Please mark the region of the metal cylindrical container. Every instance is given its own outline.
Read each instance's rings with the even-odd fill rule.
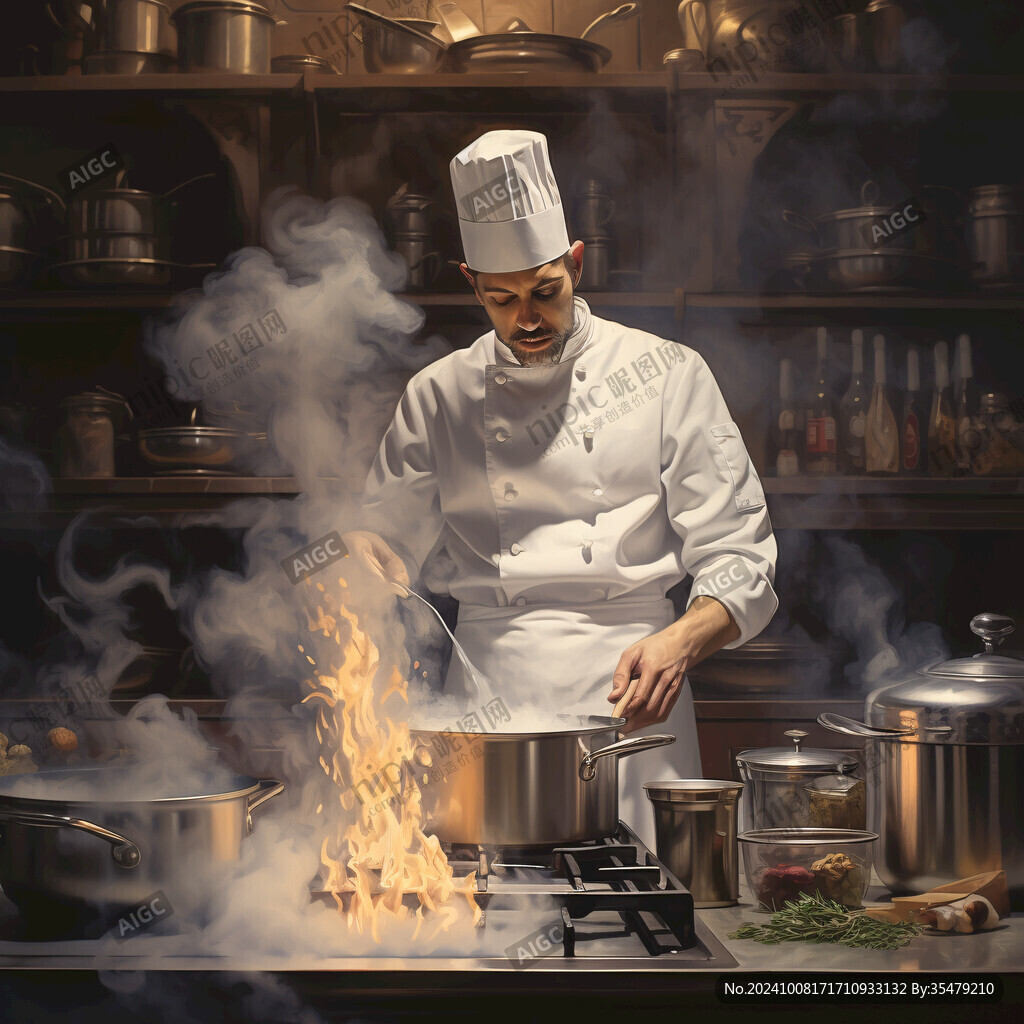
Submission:
[[[733,906],[738,900],[738,868],[737,819],[740,794],[744,787],[741,782],[695,779],[646,783],[644,787],[654,807],[657,856],[691,893],[696,908]]]
[[[794,747],[776,747],[745,750],[735,756],[741,778],[747,786],[744,796],[744,819],[746,829],[810,827],[811,823],[810,796],[807,785],[824,776],[837,776],[852,773],[859,765],[854,758],[840,751],[808,748],[801,750],[800,743],[807,733],[797,728],[783,733],[794,741]]]
[[[1024,776],[1024,660],[996,655],[993,649],[1015,628],[1012,619],[987,612],[972,619],[971,630],[984,639],[985,653],[941,663],[899,684],[877,690],[866,698],[865,723],[828,713],[818,717],[821,725],[841,733],[865,738],[868,828],[880,834],[876,871],[885,885],[895,892],[923,892],[943,882],[990,870],[1004,869],[1015,907],[1024,906],[1024,818],[1020,810],[1020,781]]]
[[[596,291],[607,288],[609,278],[611,238],[606,236],[585,240],[583,264],[578,287],[582,290]]]
[[[115,476],[115,417],[124,411],[124,402],[105,394],[88,392],[67,398],[62,403],[64,418],[57,437],[59,472],[61,477],[82,478],[111,478]]]
[[[423,831],[453,844],[486,847],[543,847],[614,836],[618,823],[618,757],[674,742],[674,736],[660,735],[633,737],[615,742],[616,731],[625,721],[605,718],[594,720],[614,723],[612,728],[587,727],[547,733],[462,733],[454,738],[450,733],[416,730],[411,733],[418,746],[410,754],[408,767],[422,784],[425,772],[439,773],[420,788],[425,818]],[[355,788],[361,802],[365,802],[367,785],[372,796],[379,780],[361,780]],[[438,753],[454,743],[458,743],[438,760]]]
[[[615,214],[616,204],[603,190],[601,182],[595,179],[589,179],[585,182],[581,197],[576,201],[573,211],[573,229],[581,238],[599,238],[607,234],[606,227]]]
[[[979,287],[998,287],[1012,285],[1024,279],[1024,212],[1013,212],[994,209],[983,209],[970,212],[967,219],[967,244],[972,263],[971,278]]]
[[[169,8],[159,0],[102,0],[98,13],[91,27],[85,34],[85,54],[107,51],[129,51],[139,53],[155,53],[168,50],[172,41],[170,37]]]
[[[271,46],[271,31],[275,22],[266,8],[246,0],[196,0],[177,9],[171,17],[178,30],[178,62],[181,70],[188,72],[216,71],[247,74],[270,74]]]

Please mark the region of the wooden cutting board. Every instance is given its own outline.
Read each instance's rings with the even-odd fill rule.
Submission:
[[[1010,905],[1005,870],[981,873],[936,887],[923,894],[893,898],[892,903],[866,907],[867,914],[875,919],[893,922],[905,922],[910,920],[915,913],[928,908],[958,901],[972,894],[984,896],[993,906],[1001,919],[1010,915]]]

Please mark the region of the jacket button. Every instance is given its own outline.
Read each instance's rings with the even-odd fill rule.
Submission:
[[[508,440],[511,435],[506,431],[502,429],[498,429],[495,434],[495,439],[499,442],[504,442]]]
[[[495,374],[494,379],[495,383],[499,385],[504,385],[508,380],[507,375],[503,372],[499,372]]]
[[[517,606],[526,606],[527,602],[526,598],[520,596],[515,599],[513,603]]]
[[[514,488],[512,482],[506,482],[505,487],[504,497],[506,501],[513,501],[518,496],[518,492]]]
[[[593,496],[598,497],[602,497],[604,493],[602,487],[595,487],[592,492]]]
[[[523,551],[523,548],[517,543],[513,543],[510,548],[510,554],[514,556],[517,555]]]

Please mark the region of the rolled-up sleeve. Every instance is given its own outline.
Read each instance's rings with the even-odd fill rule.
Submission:
[[[736,648],[759,634],[770,621],[779,603],[773,588],[777,548],[765,502],[763,488],[719,388],[703,357],[686,347],[684,359],[674,367],[666,385],[662,431],[662,477],[669,518],[681,542],[681,558],[686,571],[694,577],[689,603],[704,594],[720,601],[732,615],[741,632],[739,638],[725,646]]]
[[[412,559],[416,573],[438,539],[443,527],[438,480],[431,441],[431,426],[438,412],[429,399],[429,390],[420,386],[418,378],[414,378],[407,387],[385,434],[369,472],[362,500],[361,528],[375,531],[408,561]]]

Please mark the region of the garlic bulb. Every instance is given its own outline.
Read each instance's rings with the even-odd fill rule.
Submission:
[[[918,923],[929,925],[935,930],[948,932],[953,931],[966,934],[978,931],[995,929],[999,924],[998,913],[988,899],[975,893],[956,902],[928,909],[917,915]]]

